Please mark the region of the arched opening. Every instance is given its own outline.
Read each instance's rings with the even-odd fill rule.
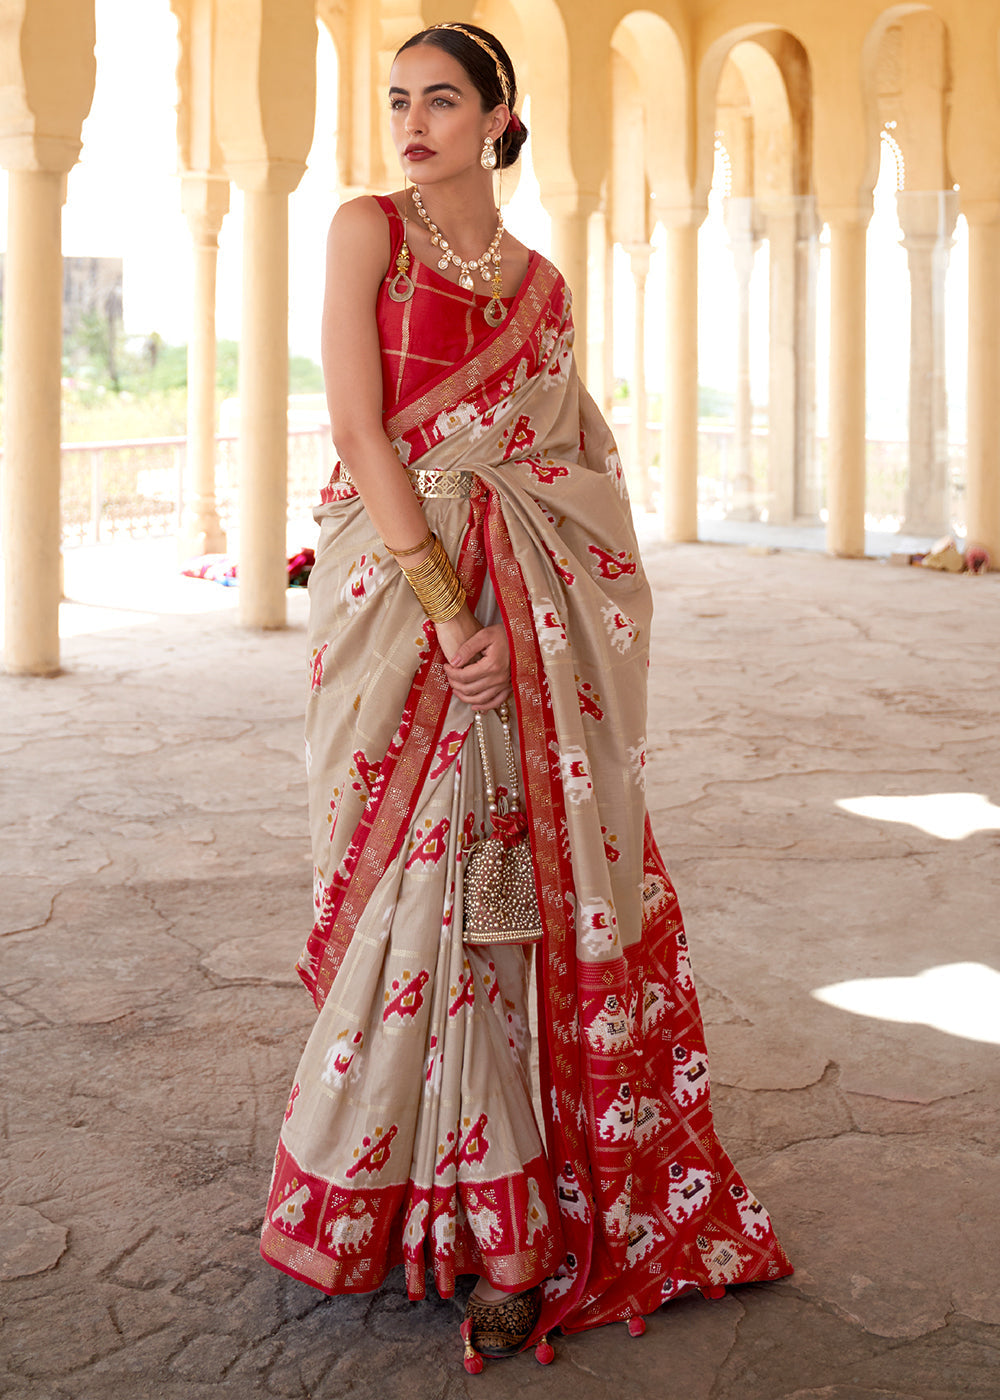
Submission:
[[[811,156],[812,103],[809,59],[801,43],[786,31],[759,30],[733,35],[710,51],[701,80],[702,119],[715,139],[710,175],[701,149],[700,183],[707,188],[709,215],[700,234],[700,362],[703,386],[699,463],[699,504],[706,522],[726,520],[788,524],[817,519],[820,505],[815,433],[817,230]]]
[[[604,246],[600,250],[603,275],[603,382],[605,405],[620,433],[633,504],[650,511],[662,505],[667,361],[667,317],[660,311],[666,300],[666,230],[679,215],[690,219],[692,145],[688,112],[688,73],[678,35],[662,16],[641,9],[624,16],[612,34],[611,103],[611,164],[605,188]]]
[[[923,6],[898,6],[881,17],[864,50],[869,148],[880,155],[872,221],[869,226],[868,429],[866,515],[870,528],[897,531],[916,538],[932,538],[964,525],[964,476],[961,449],[951,449],[948,380],[949,320],[964,322],[964,297],[949,270],[956,231],[958,197],[947,163],[947,127],[950,85],[947,29],[938,15]],[[959,411],[965,406],[962,380],[953,376],[952,387]]]

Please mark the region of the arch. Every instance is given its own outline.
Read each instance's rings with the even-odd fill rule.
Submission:
[[[501,32],[518,74],[520,92],[531,94],[532,120],[532,159],[538,180],[543,189],[564,189],[575,170],[572,157],[571,126],[572,94],[570,76],[569,40],[564,18],[556,0],[480,0],[475,9],[475,22]]]
[[[752,97],[758,94],[760,110],[774,114],[787,110],[792,136],[790,154],[791,161],[789,194],[808,194],[812,189],[812,88],[811,66],[807,48],[800,38],[790,30],[770,24],[747,24],[733,29],[718,38],[707,48],[697,74],[696,201],[706,202],[714,165],[714,117],[718,88],[726,62],[733,57]],[[779,97],[775,83],[779,78],[784,97]]]
[[[345,13],[331,0],[318,0],[316,13],[318,30],[317,62],[324,42],[329,41],[336,77],[336,161],[337,183],[340,190],[351,185],[355,155],[355,124],[364,118],[363,113],[371,118],[374,104],[368,103],[356,111],[349,64],[344,57],[350,53],[350,36]],[[317,119],[321,100],[318,83],[317,88]],[[314,128],[314,147],[317,134]]]
[[[865,118],[865,144],[866,152],[864,182],[866,187],[873,188],[878,178],[881,154],[880,74],[884,69],[887,54],[886,43],[891,30],[914,15],[932,16],[939,29],[943,69],[942,86],[946,92],[949,86],[948,67],[949,29],[944,17],[931,5],[919,0],[906,0],[890,6],[880,14],[865,36],[861,52],[861,73]],[[947,133],[943,125],[947,113],[942,109],[940,172],[929,184],[925,171],[917,176],[918,187],[942,189],[949,185],[947,154]],[[908,148],[906,132],[896,132],[896,138],[902,148],[908,167],[912,167],[912,158],[918,154],[919,144],[911,141]],[[929,116],[918,107],[913,115]]]
[[[679,35],[663,15],[647,10],[632,10],[620,19],[611,36],[611,47],[627,63],[635,79],[638,100],[642,110],[644,141],[643,161],[650,192],[662,209],[690,207],[693,147],[689,122],[690,89],[686,60]]]

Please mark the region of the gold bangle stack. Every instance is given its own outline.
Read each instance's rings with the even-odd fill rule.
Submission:
[[[466,601],[466,593],[439,539],[435,537],[433,550],[426,560],[410,570],[399,566],[428,617],[435,623],[445,622],[456,616]]]
[[[436,538],[432,530],[428,529],[426,536],[416,545],[412,547],[404,549],[400,549],[394,548],[385,544],[385,547],[390,554],[397,558],[409,556],[418,553],[432,543]]]

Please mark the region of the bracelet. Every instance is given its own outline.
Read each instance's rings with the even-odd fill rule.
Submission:
[[[447,621],[456,616],[466,601],[466,593],[439,539],[435,538],[434,546],[430,555],[413,569],[400,568],[427,616],[435,623]]]
[[[404,557],[418,553],[436,540],[436,536],[432,530],[428,529],[426,536],[415,546],[405,549],[397,549],[384,543],[386,550],[395,557]]]

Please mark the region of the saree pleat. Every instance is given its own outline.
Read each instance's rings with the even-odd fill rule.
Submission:
[[[536,959],[543,1147],[527,1071],[527,957],[521,948],[469,949],[461,943],[463,856],[487,823],[483,779],[468,708],[450,693],[434,631],[372,530],[353,487],[335,472],[318,512],[323,532],[311,580],[311,681],[307,725],[317,918],[299,969],[320,1010],[296,1076],[278,1148],[261,1249],[270,1262],[330,1292],[371,1290],[400,1261],[411,1298],[423,1296],[426,1269],[446,1297],[460,1272],[482,1273],[502,1289],[545,1283],[540,1329],[576,1330],[647,1312],[687,1290],[780,1277],[791,1270],[764,1210],[747,1189],[714,1134],[704,1038],[677,899],[652,837],[644,802],[647,650],[651,609],[614,440],[575,375],[568,294],[556,271],[537,256],[501,330],[479,337],[466,362],[409,382],[406,399],[386,406],[386,429],[404,463],[476,474],[470,500],[427,499],[424,510],[461,575],[481,622],[501,616],[510,645],[521,771],[544,934]],[[382,343],[394,343],[393,315],[380,298]],[[418,292],[433,306],[435,289],[417,268]]]

